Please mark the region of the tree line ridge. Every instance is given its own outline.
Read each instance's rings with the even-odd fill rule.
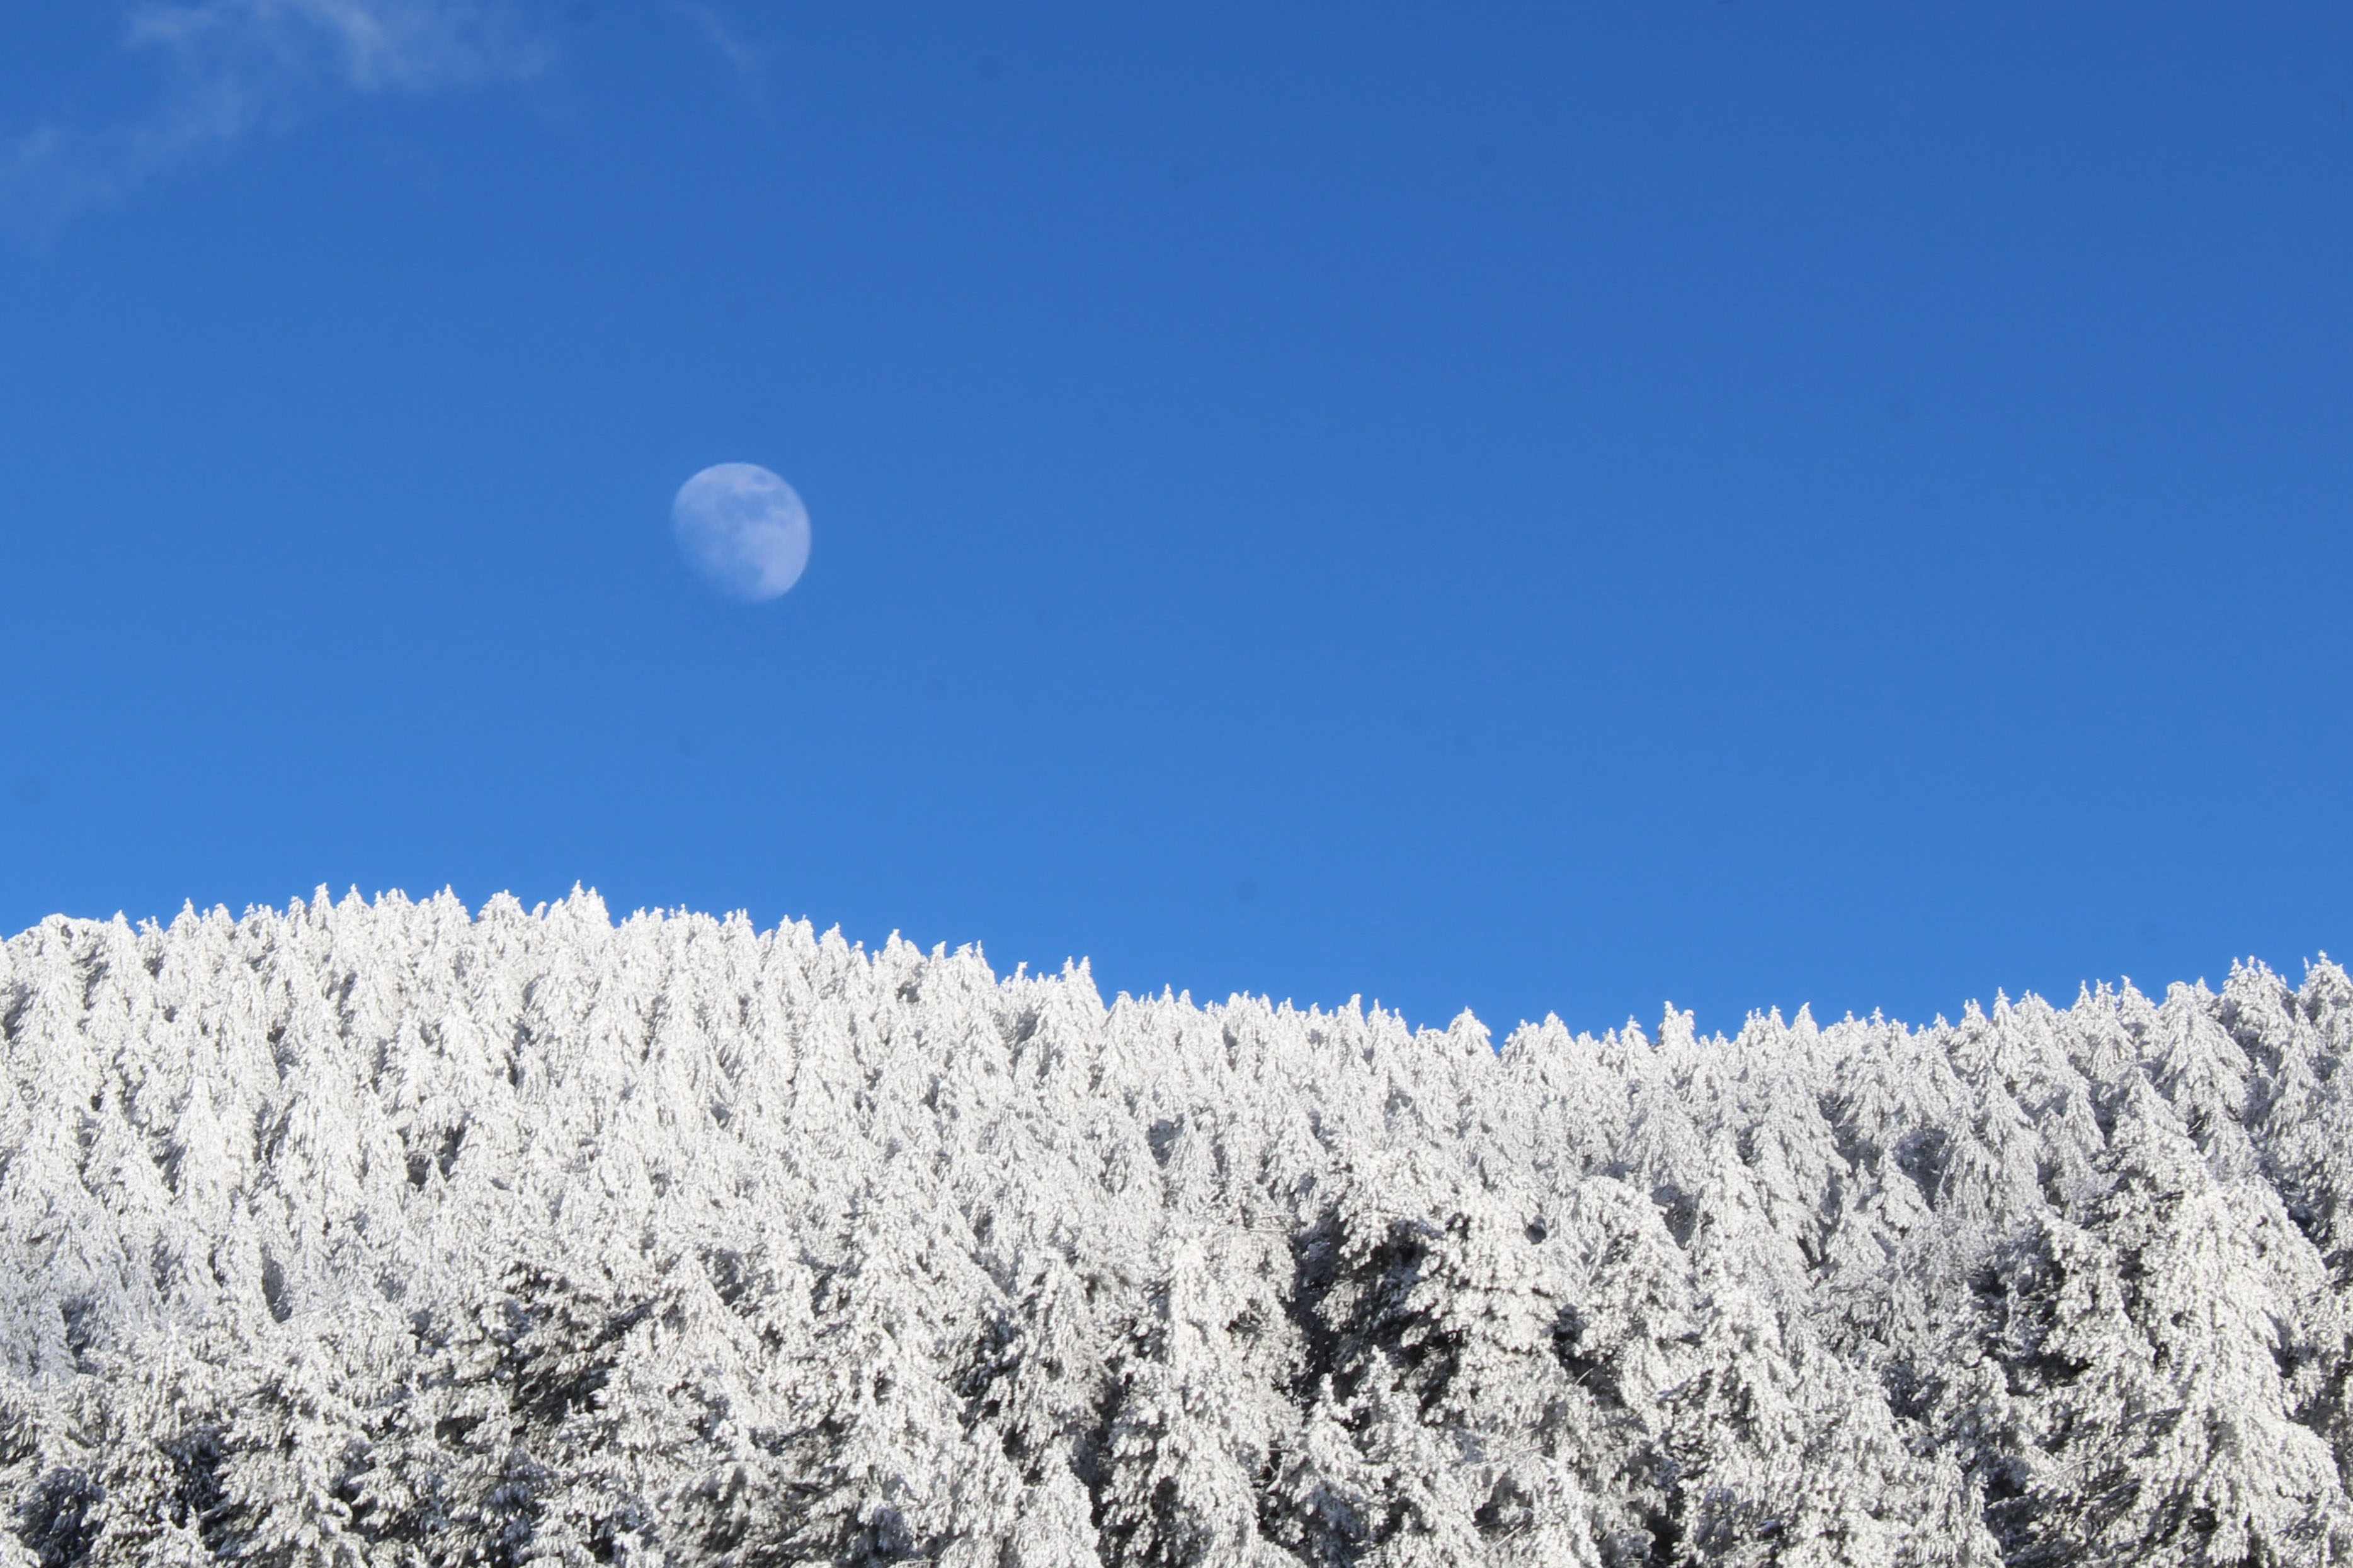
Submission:
[[[2335,1563],[2353,1549],[2353,979],[2324,956],[2295,984],[2249,960],[2221,986],[2088,987],[2063,1009],[2031,995],[1928,1024],[1754,1016],[1736,1036],[1700,1037],[1685,1013],[1594,1037],[1546,1019],[1494,1046],[1473,1018],[1419,1031],[1385,1010],[1100,994],[1086,967],[997,976],[981,955],[676,911],[621,919],[578,889],[553,905],[352,897],[143,924],[48,919],[0,949],[0,1568],[114,1564],[934,1563],[966,1568],[1140,1565]]]

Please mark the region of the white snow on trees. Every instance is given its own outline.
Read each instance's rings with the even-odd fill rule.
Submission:
[[[1141,1565],[2339,1563],[2353,1556],[2353,981],[2323,960],[2297,985],[2248,963],[2222,988],[2091,989],[2063,1011],[2031,996],[1928,1026],[1757,1016],[1733,1039],[1699,1037],[1684,1013],[1592,1038],[1547,1019],[1493,1047],[1474,1018],[1418,1032],[1385,1010],[1100,995],[1086,966],[998,978],[980,956],[677,913],[613,919],[592,893],[546,907],[351,897],[148,925],[50,920],[0,947],[0,1566],[934,1563],[951,1568]]]

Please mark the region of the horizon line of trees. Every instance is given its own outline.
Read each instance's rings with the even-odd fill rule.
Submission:
[[[0,945],[0,1568],[131,1564],[928,1563],[970,1568],[1138,1565],[2337,1563],[2353,1552],[2353,980],[2323,957],[2294,985],[2256,962],[2235,964],[2224,986],[2087,987],[2063,1010],[2031,994],[1928,1025],[1756,1015],[1728,1038],[1671,1009],[1656,1031],[1522,1025],[1498,1048],[1473,1017],[1417,1031],[1388,1010],[1099,994],[1085,963],[998,977],[979,955],[676,912],[613,919],[593,892],[549,904],[352,897],[143,924],[50,919]]]

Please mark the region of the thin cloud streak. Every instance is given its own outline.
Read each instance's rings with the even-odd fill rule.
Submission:
[[[768,62],[768,52],[746,41],[713,6],[693,0],[676,0],[674,9],[691,22],[741,79],[755,87],[763,82]]]
[[[116,205],[147,184],[229,149],[249,133],[291,122],[317,97],[335,92],[413,94],[527,77],[544,67],[546,49],[503,0],[199,0],[191,4],[142,4],[130,10],[121,39],[126,50],[159,61],[165,85],[151,110],[128,121],[96,127],[43,124],[0,145],[0,224],[41,238],[88,212]]]

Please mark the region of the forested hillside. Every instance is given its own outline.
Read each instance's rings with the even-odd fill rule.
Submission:
[[[0,946],[0,1563],[887,1563],[1041,1568],[1099,1564],[2327,1563],[2353,1556],[2353,984],[2325,961],[2295,985],[2250,964],[2222,984],[2004,1003],[1930,1026],[1756,1017],[1735,1038],[1696,1038],[1685,1016],[1593,1038],[1547,1021],[1495,1047],[1472,1019],[1419,1034],[1386,1012],[1100,996],[1085,969],[998,978],[981,958],[683,914],[611,919],[593,894],[541,910],[385,897],[145,926],[52,920]]]

